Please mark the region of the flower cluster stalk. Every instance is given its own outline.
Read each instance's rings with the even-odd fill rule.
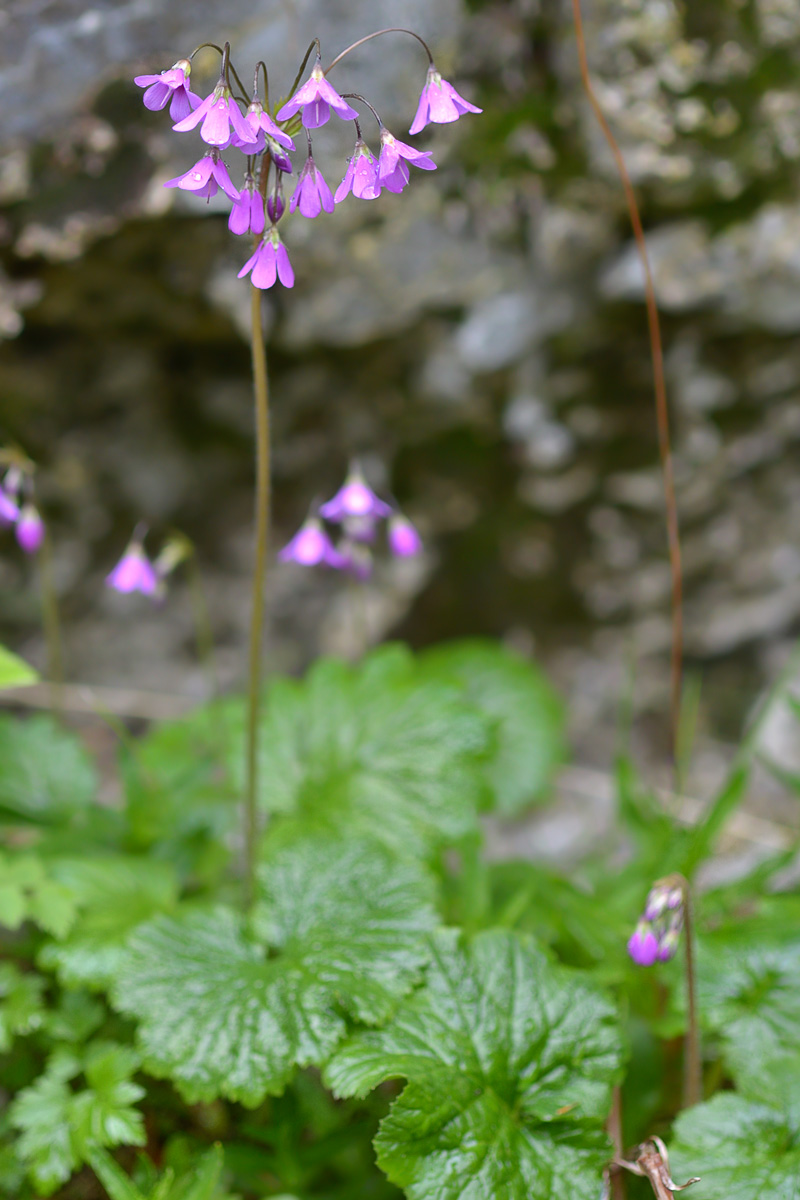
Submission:
[[[245,761],[244,830],[244,905],[251,908],[255,895],[258,829],[258,746],[264,613],[264,593],[268,548],[270,509],[270,437],[267,362],[262,320],[261,291],[251,284],[251,342],[256,428],[255,556],[252,589],[248,668],[248,692]]]

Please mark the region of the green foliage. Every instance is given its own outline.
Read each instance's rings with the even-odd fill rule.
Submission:
[[[93,803],[96,787],[96,775],[90,758],[77,739],[66,731],[51,717],[40,715],[21,722],[8,715],[0,715],[0,823],[21,823],[47,826],[63,824],[75,820],[85,823],[86,810]]]
[[[357,668],[332,660],[318,661],[302,683],[277,679],[271,686],[260,741],[262,801],[270,811],[291,814],[303,829],[311,827],[379,839],[397,853],[424,855],[475,830],[481,790],[480,764],[488,750],[488,733],[484,719],[462,700],[456,687],[421,679],[413,655],[397,645],[375,651]],[[233,769],[240,770],[241,754],[237,754]]]
[[[0,1053],[8,1050],[15,1035],[25,1035],[40,1027],[42,1023],[45,1011],[41,996],[45,987],[45,979],[32,973],[22,973],[12,962],[0,963]]]
[[[98,1145],[89,1149],[87,1159],[108,1193],[109,1200],[226,1200],[218,1186],[223,1164],[223,1154],[221,1146],[215,1146],[202,1157],[196,1168],[176,1178],[174,1170],[168,1167],[153,1186],[143,1191],[127,1176],[108,1152]]]
[[[39,681],[39,675],[27,662],[0,645],[0,690],[28,686]]]
[[[461,684],[470,702],[488,717],[494,729],[495,747],[484,767],[488,788],[497,811],[514,816],[533,802],[544,798],[556,767],[564,758],[564,713],[561,701],[542,672],[510,651],[489,640],[472,640],[447,644],[426,653],[421,660],[430,677]]]
[[[800,1109],[782,1109],[752,1101],[731,1093],[720,1093],[706,1103],[686,1111],[678,1118],[675,1128],[675,1141],[670,1148],[670,1161],[674,1178],[679,1182],[686,1176],[701,1174],[701,1182],[692,1188],[694,1200],[752,1200],[755,1196],[768,1200],[796,1200],[800,1170]]]
[[[610,1148],[600,1128],[609,1108],[611,1086],[620,1073],[621,1045],[613,1008],[608,999],[576,975],[553,965],[530,939],[497,932],[480,933],[469,946],[461,946],[455,933],[447,930],[434,938],[425,987],[404,1004],[384,1030],[357,1035],[334,1056],[325,1073],[336,1094],[360,1094],[386,1079],[403,1077],[408,1084],[383,1122],[376,1143],[379,1165],[416,1200],[454,1200],[462,1196],[524,1200],[531,1196],[596,1198]]]
[[[76,914],[75,898],[70,888],[53,877],[45,863],[37,856],[31,854],[7,855],[0,854],[0,925],[15,931],[26,920],[34,921],[53,936],[65,936],[72,925]]]
[[[112,992],[118,1009],[140,1019],[140,1038],[148,1070],[172,1078],[191,1102],[223,1095],[251,1106],[284,1088],[296,1065],[322,1064],[346,1031],[342,1009],[363,1022],[383,1020],[411,985],[425,959],[424,933],[435,925],[431,881],[419,867],[394,860],[385,849],[363,843],[310,838],[269,855],[262,873],[263,897],[251,929],[238,913],[223,907],[159,919],[138,929]]]
[[[89,1045],[81,1056],[62,1050],[52,1056],[43,1075],[17,1096],[10,1109],[11,1125],[21,1133],[17,1147],[18,1153],[42,1196],[51,1194],[87,1156],[94,1145],[144,1144],[145,1138],[142,1116],[133,1106],[145,1093],[142,1087],[132,1082],[131,1076],[138,1067],[138,1056],[129,1048],[111,1043],[98,1042]],[[86,1085],[73,1091],[69,1083],[81,1074]]]
[[[95,859],[60,859],[53,862],[51,869],[57,883],[64,888],[78,911],[77,918],[66,939],[46,944],[39,955],[39,965],[56,971],[61,982],[69,986],[104,986],[111,982],[130,931],[156,913],[170,911],[176,904],[177,886],[174,872],[167,864],[142,860],[123,856],[106,856]]]

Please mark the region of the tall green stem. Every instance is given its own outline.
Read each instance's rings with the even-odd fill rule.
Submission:
[[[698,1014],[697,1006],[692,899],[688,881],[681,876],[683,896],[684,916],[684,936],[687,1000],[687,1028],[684,1057],[684,1092],[683,1097],[684,1107],[690,1107],[702,1101],[702,1071]]]
[[[244,835],[244,902],[246,909],[252,905],[255,895],[258,826],[258,734],[264,613],[264,586],[268,546],[270,506],[270,453],[269,404],[266,354],[262,322],[262,292],[251,285],[251,335],[256,427],[256,459],[255,556],[252,586],[252,606],[249,649],[248,697],[245,756]]]

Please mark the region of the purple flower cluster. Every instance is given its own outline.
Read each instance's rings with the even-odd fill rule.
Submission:
[[[648,895],[644,912],[627,944],[629,955],[640,966],[651,966],[658,962],[668,961],[675,955],[684,921],[684,899],[682,885],[668,879],[656,883]]]
[[[233,202],[227,226],[236,235],[252,234],[257,240],[255,251],[238,275],[249,275],[256,288],[271,288],[278,279],[286,288],[294,285],[294,274],[277,226],[284,213],[283,177],[293,174],[291,155],[297,148],[287,129],[297,127],[298,117],[308,139],[308,155],[287,208],[309,219],[330,212],[350,194],[360,199],[375,199],[383,190],[399,194],[410,183],[409,164],[428,171],[437,169],[429,151],[419,151],[393,136],[372,108],[379,125],[381,148],[377,159],[362,138],[358,113],[327,79],[319,52],[309,77],[272,116],[259,98],[256,83],[251,100],[233,91],[229,47],[225,45],[219,82],[204,100],[190,90],[191,57],[178,60],[173,67],[158,74],[136,76],[135,83],[145,89],[143,98],[146,108],[159,111],[168,105],[175,131],[184,132],[198,128],[210,150],[186,172],[164,183],[207,199],[221,191]],[[333,194],[313,158],[310,133],[328,123],[331,113],[356,125],[357,142],[341,183]],[[462,98],[431,63],[410,133],[417,133],[430,123],[450,123],[465,113],[483,111]],[[221,154],[231,148],[247,155],[242,187],[236,187]]]
[[[371,576],[373,563],[371,545],[375,542],[380,522],[385,520],[388,546],[395,557],[412,557],[422,553],[422,541],[413,524],[395,507],[382,499],[369,487],[358,466],[354,464],[341,488],[330,500],[320,506],[318,512],[308,517],[297,533],[277,556],[283,561],[293,561],[305,566],[321,565],[344,571],[363,581]],[[340,536],[335,545],[323,521],[340,527]]]
[[[45,530],[43,521],[35,505],[26,493],[31,491],[31,480],[18,467],[12,466],[7,471],[0,485],[0,525],[13,526],[17,542],[24,552],[32,555],[38,551],[44,539]]]

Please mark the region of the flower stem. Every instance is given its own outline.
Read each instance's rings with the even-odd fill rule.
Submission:
[[[692,902],[689,883],[685,878],[680,877],[683,892],[685,957],[687,1000],[687,1028],[684,1051],[684,1077],[683,1100],[684,1107],[690,1107],[702,1101],[702,1072],[697,1001]]]
[[[572,0],[575,32],[582,83],[591,107],[612,153],[623,187],[635,240],[643,269],[655,398],[656,418],[665,502],[667,535],[672,586],[672,624],[670,710],[673,763],[677,758],[682,686],[683,627],[682,572],[678,517],[670,441],[669,422],[660,322],[654,286],[641,219],[633,187],[620,149],[594,91],[589,70],[580,4],[580,0]]]
[[[270,449],[268,385],[266,355],[262,322],[262,292],[251,285],[251,338],[256,427],[256,453],[255,556],[252,586],[252,605],[249,650],[247,720],[245,754],[245,788],[243,822],[244,844],[244,908],[250,908],[255,898],[258,824],[258,732],[261,680],[261,665],[264,617],[264,586],[268,545],[270,506]]]
[[[330,70],[350,53],[367,42],[388,33],[404,33],[413,37],[422,45],[426,52],[431,66],[434,62],[431,50],[423,38],[412,30],[400,27],[387,27],[373,32],[355,41],[336,56],[324,71],[326,77]]]
[[[43,625],[47,650],[47,670],[50,683],[51,705],[55,714],[60,717],[63,711],[63,688],[64,678],[63,651],[57,594],[53,571],[52,546],[49,530],[46,526],[39,554],[39,559]]]

